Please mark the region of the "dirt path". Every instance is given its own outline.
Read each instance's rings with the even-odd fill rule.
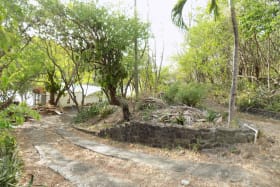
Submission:
[[[182,149],[170,150],[152,148],[140,145],[120,143],[94,137],[72,129],[70,125],[63,120],[65,116],[44,116],[40,122],[30,122],[26,123],[15,131],[20,147],[20,152],[25,162],[24,175],[20,185],[24,185],[29,181],[30,175],[34,175],[34,186],[42,185],[47,186],[94,186],[181,186],[181,180],[190,180],[190,186],[276,186],[280,184],[280,148],[279,143],[280,125],[278,121],[273,121],[262,119],[256,119],[249,115],[244,117],[248,122],[253,123],[264,130],[265,134],[269,134],[270,141],[264,140],[255,145],[249,144],[240,145],[230,148],[222,148],[209,150],[205,150],[200,153]]]

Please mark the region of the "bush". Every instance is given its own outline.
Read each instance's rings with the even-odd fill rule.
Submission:
[[[178,84],[172,84],[166,91],[163,97],[166,102],[170,104],[173,104],[175,101],[176,94],[177,94],[180,87],[180,85]]]
[[[203,85],[195,83],[191,83],[189,84],[184,84],[178,85],[180,84],[171,85],[169,89],[166,92],[164,96],[164,99],[170,104],[185,104],[189,106],[195,106],[199,103],[200,103],[206,93],[206,89]]]
[[[280,112],[280,94],[278,93],[268,91],[266,88],[259,87],[256,90],[248,92],[245,92],[239,95],[237,103],[240,111],[247,111],[252,108],[257,109],[263,109],[269,111],[276,112]]]
[[[13,137],[5,130],[4,130],[0,132],[0,186],[7,187],[14,186],[17,184],[20,172],[22,168],[22,162],[19,158],[18,155],[16,142],[14,137]]]
[[[191,84],[183,85],[183,86],[179,88],[178,92],[175,97],[175,101],[176,101],[181,104],[185,104],[191,106],[196,106],[202,99],[205,95],[206,91],[204,86],[200,84],[190,83]]]
[[[107,103],[105,102],[99,102],[101,103],[96,103],[91,106],[88,108],[83,108],[77,115],[74,119],[74,122],[77,123],[82,123],[87,121],[92,118],[98,116],[99,114],[101,118],[104,118],[110,114],[114,112],[114,108]]]
[[[24,103],[19,104],[21,105],[10,105],[9,107],[2,111],[0,111],[0,128],[8,128],[12,126],[19,125],[23,124],[26,119],[27,118],[31,117],[35,119],[39,119],[40,117],[40,116],[37,112],[33,110]]]
[[[23,124],[26,119],[27,118],[31,117],[35,119],[39,119],[39,114],[35,111],[29,108],[24,102],[19,105],[11,105],[0,112],[0,186],[5,187],[16,186],[19,175],[22,168],[22,161],[19,159],[17,149],[16,141],[14,137],[8,133],[7,129],[13,126]]]
[[[259,98],[256,94],[251,93],[247,95],[241,94],[238,99],[237,104],[240,111],[246,111],[251,108],[259,108],[263,109],[265,106],[266,105],[263,99]]]
[[[113,113],[114,112],[114,108],[112,106],[108,105],[103,105],[105,106],[101,107],[99,114],[100,112],[100,117],[103,118],[104,118]]]
[[[214,122],[214,121],[219,115],[217,112],[210,110],[207,111],[206,120],[209,122]]]

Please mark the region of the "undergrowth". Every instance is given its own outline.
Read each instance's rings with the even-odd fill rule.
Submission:
[[[240,111],[247,111],[253,108],[254,109],[258,109],[275,112],[280,112],[280,93],[278,93],[275,91],[270,91],[265,88],[261,87],[258,87],[257,89],[245,92],[239,95],[238,100],[238,104],[237,102]]]
[[[16,139],[9,133],[9,129],[15,126],[23,124],[30,117],[35,119],[39,119],[40,115],[35,111],[28,107],[25,103],[22,103],[18,105],[11,105],[4,109],[0,111],[0,187],[12,187],[17,185],[19,177],[22,167],[22,162],[18,155]]]
[[[184,104],[190,106],[197,106],[202,100],[205,97],[206,93],[206,86],[201,84],[195,83],[191,83],[187,84],[174,84],[172,85],[165,91],[164,98],[165,101],[170,104]]]
[[[112,106],[105,102],[98,102],[100,103],[96,103],[89,107],[88,108],[84,108],[78,113],[76,117],[74,117],[74,123],[82,123],[87,121],[92,118],[99,116],[102,118],[104,118],[109,115],[113,113],[114,112],[114,108]]]
[[[18,181],[20,172],[22,168],[22,162],[18,156],[18,154],[16,142],[15,138],[6,130],[2,130],[0,133],[0,186],[3,187],[11,187],[16,185]]]

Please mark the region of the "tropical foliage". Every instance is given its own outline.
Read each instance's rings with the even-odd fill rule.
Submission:
[[[13,186],[18,183],[17,182],[19,178],[20,171],[22,167],[22,162],[19,158],[18,155],[16,142],[14,138],[6,131],[1,130],[3,131],[0,131],[0,185],[4,187],[9,187]]]
[[[239,22],[239,47],[238,54],[239,58],[238,69],[238,76],[239,82],[237,85],[238,92],[237,97],[237,103],[242,109],[249,108],[253,106],[259,108],[266,106],[272,110],[277,110],[276,104],[272,106],[266,102],[265,95],[272,101],[277,101],[279,80],[279,52],[280,42],[274,38],[279,38],[279,10],[280,12],[279,2],[275,1],[251,1],[244,0],[240,1],[236,1],[236,6],[237,18]],[[231,23],[228,14],[228,9],[224,3],[220,1],[219,6],[220,13],[218,19],[213,19],[212,15],[207,15],[204,11],[196,17],[194,26],[188,29],[184,43],[185,48],[183,52],[174,59],[178,62],[179,70],[178,79],[182,81],[194,81],[202,83],[210,83],[217,86],[213,87],[212,91],[213,95],[228,95],[223,92],[228,92],[230,85],[230,79],[233,43]]]
[[[121,101],[129,95],[133,99],[135,91],[147,96],[163,96],[168,103],[196,106],[200,104],[202,99],[210,95],[216,98],[226,100],[232,110],[235,104],[234,96],[237,96],[237,104],[243,111],[252,108],[260,108],[279,112],[280,58],[280,8],[278,0],[230,0],[230,5],[225,1],[210,0],[207,11],[202,10],[193,17],[192,26],[186,28],[183,18],[183,12],[184,6],[188,6],[187,0],[179,0],[172,11],[172,19],[179,26],[186,29],[182,52],[173,59],[175,63],[171,66],[163,66],[164,47],[161,54],[151,47],[151,35],[149,31],[149,24],[141,21],[137,16],[130,16],[117,10],[102,6],[91,1],[71,1],[66,3],[58,0],[0,0],[0,123],[1,133],[0,137],[1,153],[0,167],[7,167],[11,169],[0,169],[0,181],[7,181],[0,186],[11,184],[16,182],[17,169],[20,164],[16,159],[15,144],[14,139],[3,130],[21,124],[29,117],[38,118],[37,114],[30,110],[26,104],[15,105],[15,96],[19,94],[24,102],[25,94],[37,87],[42,87],[50,93],[50,103],[54,105],[58,104],[61,97],[67,92],[80,112],[76,120],[80,122],[93,116],[109,114],[112,110],[105,105],[98,105],[88,108],[84,108],[84,100],[86,93],[82,84],[94,84],[100,86],[110,104],[127,106]],[[75,89],[80,86],[82,94],[82,100],[78,101]],[[213,120],[214,113],[209,116],[209,120]],[[4,166],[2,160],[9,164]],[[135,72],[139,76],[136,81]],[[233,116],[229,114],[230,120]]]

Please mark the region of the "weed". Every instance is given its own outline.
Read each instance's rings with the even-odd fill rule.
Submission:
[[[206,120],[209,122],[214,122],[214,120],[220,115],[214,111],[210,110],[208,112],[207,110]]]
[[[190,143],[189,147],[192,151],[197,152],[200,150],[201,150],[201,137],[196,138],[193,142]]]
[[[151,114],[152,110],[148,109],[146,109],[142,111],[141,114],[143,120],[146,121],[150,120],[151,118]]]
[[[231,147],[230,147],[229,151],[234,154],[238,154],[236,155],[240,154],[241,151],[238,149],[236,148],[238,147],[233,146]]]
[[[180,112],[178,116],[176,118],[176,123],[180,125],[184,125],[184,124],[186,120],[182,112]]]
[[[0,186],[7,187],[16,185],[18,180],[18,177],[22,167],[22,162],[19,158],[18,155],[16,142],[14,137],[13,137],[5,130],[0,132]]]
[[[112,114],[114,112],[114,108],[107,103],[103,102],[99,102],[101,103],[96,103],[91,106],[88,108],[84,108],[78,113],[76,117],[74,117],[74,123],[82,123],[87,121],[92,118],[98,116],[99,114],[101,118],[104,118],[110,114]]]
[[[194,83],[191,83],[187,84],[180,84],[182,85],[176,84],[172,85],[167,89],[165,94],[164,95],[164,99],[170,104],[185,104],[189,106],[196,106],[202,99],[205,95],[206,94],[206,90],[204,86],[200,84]]]

